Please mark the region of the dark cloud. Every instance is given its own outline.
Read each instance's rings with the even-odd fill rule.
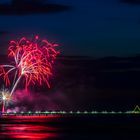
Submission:
[[[13,0],[11,4],[0,4],[0,14],[3,15],[21,15],[36,14],[48,13],[61,12],[66,11],[71,9],[71,7],[67,5],[56,4],[50,3],[45,4],[40,2],[36,0],[37,1],[32,1],[30,0],[30,2],[25,1]]]
[[[1,30],[0,33],[0,35],[4,35],[9,33],[6,31]]]
[[[136,5],[140,4],[140,0],[120,0],[121,2],[129,4],[134,4],[132,5],[136,4]]]
[[[127,110],[140,103],[140,93],[139,95],[140,89],[139,83],[140,75],[140,56],[136,57],[125,58],[115,57],[110,57],[99,59],[93,59],[81,57],[82,58],[72,57],[65,57],[57,60],[58,62],[55,66],[54,74],[53,78],[50,82],[51,86],[51,89],[49,89],[45,86],[39,87],[38,86],[30,87],[30,93],[26,93],[26,91],[22,90],[17,90],[15,94],[14,103],[8,107],[9,109],[20,110],[25,110],[25,111],[29,110],[33,111],[38,110],[46,111],[44,110],[64,110],[68,111],[73,110],[102,110],[106,109],[111,110]],[[16,89],[21,89],[22,85],[22,80]]]
[[[9,44],[9,40],[7,40],[7,38],[10,34],[11,33],[5,30],[0,30],[0,53],[3,54],[7,53],[7,46],[8,48],[7,44]],[[1,63],[1,59],[0,61]]]

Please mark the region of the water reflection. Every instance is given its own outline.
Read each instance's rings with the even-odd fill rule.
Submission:
[[[5,116],[2,118],[0,118],[0,140],[51,140],[94,140],[101,140],[105,139],[110,140],[119,140],[125,137],[125,139],[138,140],[139,140],[140,120],[140,119],[139,115],[114,115],[110,114],[112,115],[93,115],[91,116],[87,115],[81,116],[83,115],[73,116],[55,116],[57,115],[51,116]]]
[[[36,140],[52,139],[56,139],[54,138],[58,137],[57,130],[58,132],[58,128],[49,125],[49,124],[47,125],[44,119],[41,121],[45,123],[40,123],[40,119],[27,119],[24,118],[22,123],[22,119],[20,118],[21,119],[9,120],[5,121],[7,122],[2,121],[4,122],[1,121],[0,128],[0,140],[5,139],[13,140],[16,139],[24,139],[28,140],[29,139]],[[34,120],[34,123],[32,123],[33,121]],[[26,119],[26,123],[25,122]]]

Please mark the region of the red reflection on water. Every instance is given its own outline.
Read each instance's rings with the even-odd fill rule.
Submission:
[[[44,130],[48,132],[53,132],[57,130],[56,128],[52,127],[43,126],[39,125],[24,124],[5,124],[4,127],[5,129],[4,130],[12,132],[10,131],[14,132],[12,131],[16,132],[19,131],[17,132],[23,131],[27,132],[28,131],[33,131],[31,132],[40,131],[44,131]]]
[[[26,122],[24,123],[29,122],[38,122],[36,123],[41,122],[52,122],[54,120],[55,121],[60,119],[58,118],[62,117],[58,115],[53,116],[49,115],[51,116],[3,116],[1,117],[5,120],[9,120],[13,122],[20,122],[18,123],[23,122],[21,123]]]
[[[54,139],[58,136],[56,134],[52,133],[31,133],[33,132],[26,133],[28,132],[24,133],[18,133],[20,132],[15,133],[17,132],[12,133],[14,132],[8,134],[6,133],[0,133],[2,135],[6,138],[9,139],[30,139],[35,140],[36,139],[41,140],[43,139],[54,138]]]
[[[7,123],[0,124],[0,140],[3,138],[10,139],[25,139],[40,140],[45,139],[45,140],[49,138],[54,138],[58,137],[58,133],[59,128],[52,126],[46,123],[53,121],[48,119],[47,120],[43,118],[41,120],[40,116],[39,118],[34,118],[34,122],[32,119],[21,117],[18,120],[16,117],[11,120],[11,117],[8,121],[6,118],[6,121]],[[26,123],[25,121],[26,119]],[[32,123],[33,122],[35,123]]]

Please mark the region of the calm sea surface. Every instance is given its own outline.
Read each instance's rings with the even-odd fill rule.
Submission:
[[[55,116],[37,117],[33,116],[15,117],[17,116],[0,118],[0,140],[6,139],[11,140],[21,139],[21,140],[25,139],[26,140],[50,140],[48,139],[54,140],[58,140],[56,139],[63,140],[105,140],[103,139],[112,140],[116,140],[120,139],[127,140],[125,139],[139,140],[140,124],[140,116],[138,115],[132,115],[134,116],[126,115],[107,115],[99,116],[101,115],[90,116],[84,115],[86,116]]]

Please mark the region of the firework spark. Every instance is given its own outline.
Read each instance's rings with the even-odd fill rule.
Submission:
[[[12,65],[1,65],[0,70],[0,76],[4,76],[4,80],[7,86],[11,84],[10,82],[9,75],[9,74],[13,72],[15,73],[14,76],[13,85],[12,89],[10,93],[10,97],[12,95],[21,79],[22,78],[24,77],[25,79],[25,86],[26,88],[31,84],[39,83],[39,85],[42,85],[44,81],[46,83],[48,87],[50,87],[49,80],[49,78],[52,74],[52,64],[53,64],[55,59],[59,52],[54,48],[59,45],[50,43],[46,40],[39,40],[37,35],[34,40],[34,41],[28,39],[24,37],[22,38],[18,41],[11,41],[8,50],[8,56],[13,60]]]
[[[0,102],[2,105],[2,111],[4,114],[5,110],[5,106],[8,105],[8,104],[12,99],[10,95],[10,91],[7,89],[4,89],[0,90]]]

